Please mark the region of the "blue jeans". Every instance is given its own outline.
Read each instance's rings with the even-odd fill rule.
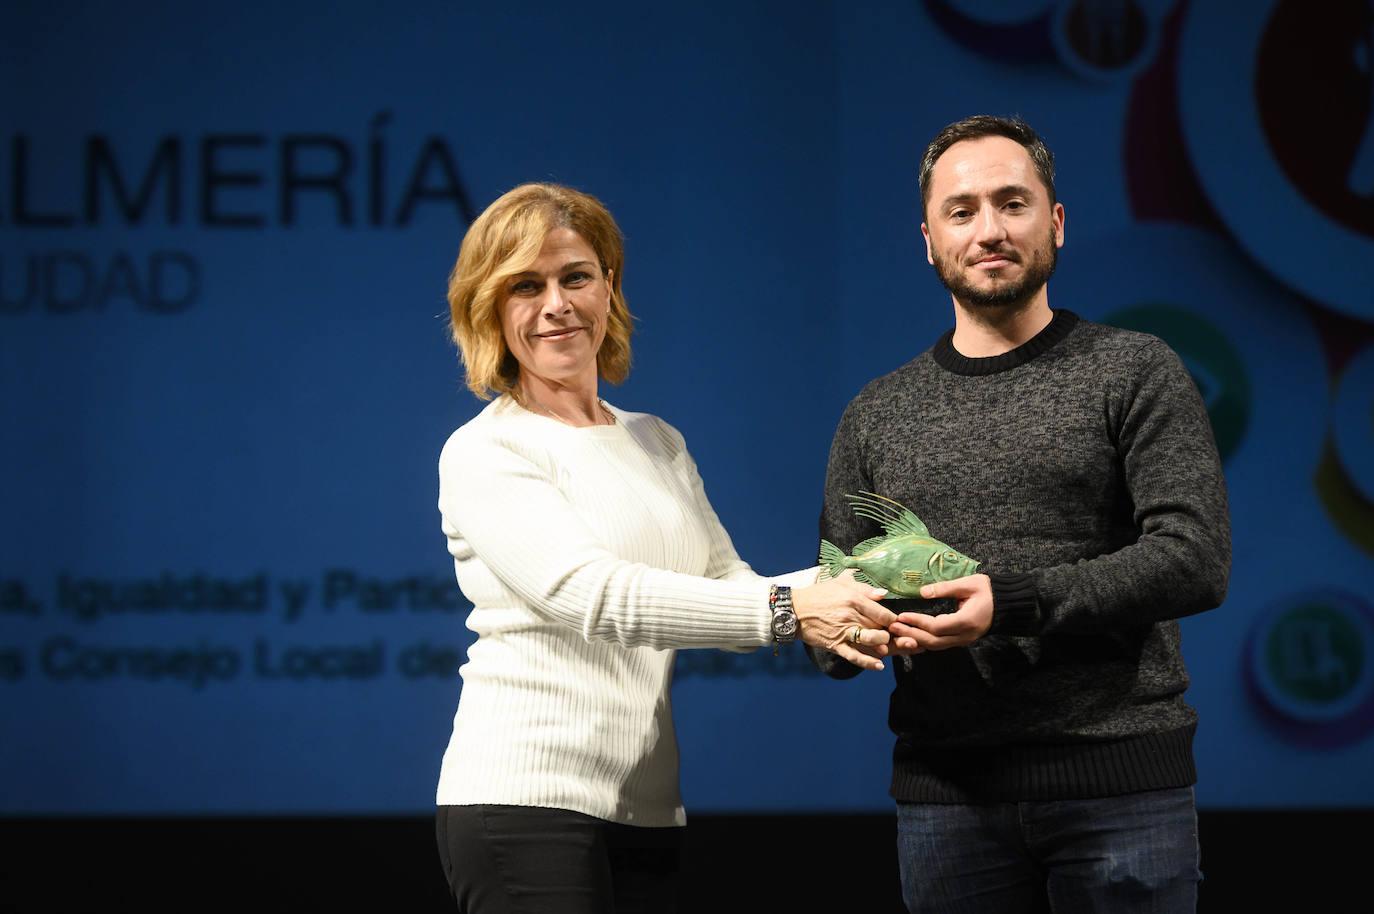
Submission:
[[[1151,912],[1194,912],[1201,878],[1195,798],[1191,787],[1143,792],[1101,799],[961,805],[898,803],[898,848],[904,902],[912,914],[1053,912],[1057,914]]]

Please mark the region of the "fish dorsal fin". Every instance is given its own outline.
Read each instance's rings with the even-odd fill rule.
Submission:
[[[852,553],[855,556],[861,556],[875,549],[889,538],[885,535],[871,538],[860,543],[855,546]]]
[[[909,535],[925,538],[931,538],[929,531],[916,515],[899,503],[874,493],[863,492],[857,495],[852,494],[847,496],[856,514],[879,522],[888,536]]]

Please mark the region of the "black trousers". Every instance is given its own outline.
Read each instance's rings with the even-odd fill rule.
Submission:
[[[481,805],[438,807],[436,821],[438,847],[444,871],[460,914],[522,914],[528,912],[567,914],[665,914],[676,911],[685,852],[685,828],[644,828],[613,823],[572,811],[535,807]]]

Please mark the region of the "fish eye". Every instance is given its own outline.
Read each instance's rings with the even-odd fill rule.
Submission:
[[[956,559],[956,555],[952,552],[948,552],[945,554],[945,558],[952,561]]]

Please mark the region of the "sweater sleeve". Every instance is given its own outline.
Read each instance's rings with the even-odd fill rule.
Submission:
[[[994,598],[1006,597],[1019,608],[1015,619],[994,620],[994,633],[1020,634],[1035,615],[1041,633],[1089,633],[1139,627],[1200,612],[1221,605],[1228,585],[1231,554],[1229,511],[1224,479],[1207,412],[1196,387],[1178,356],[1165,344],[1155,339],[1135,353],[1135,368],[1116,402],[1117,446],[1137,537],[1128,545],[1107,554],[1032,572],[1037,594],[1033,613],[1027,610],[1024,579],[994,577]]]
[[[622,559],[602,542],[556,484],[553,472],[531,452],[490,436],[458,434],[451,439],[440,457],[440,512],[457,561],[478,560],[520,604],[578,631],[587,640],[663,649],[682,648],[759,646],[771,640],[767,607],[768,581],[751,574],[734,553],[733,547],[712,542],[711,566],[724,580],[680,573]],[[718,529],[720,524],[712,511],[708,520]],[[705,497],[698,485],[699,508]]]

